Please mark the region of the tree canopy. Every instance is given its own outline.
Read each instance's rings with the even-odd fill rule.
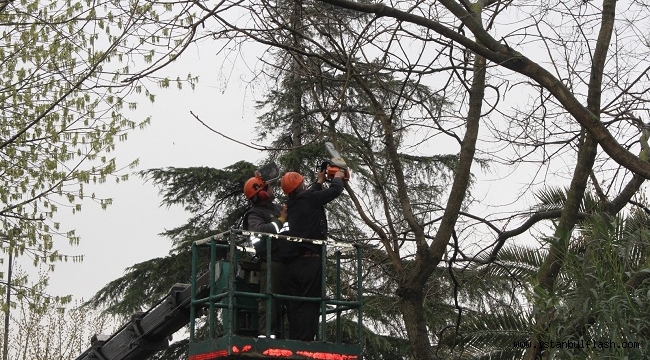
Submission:
[[[67,207],[79,212],[83,198],[96,200],[104,207],[110,203],[110,199],[96,199],[94,195],[85,192],[84,184],[124,180],[129,174],[122,169],[137,165],[136,158],[120,164],[110,154],[118,142],[126,139],[130,130],[148,125],[150,118],[129,112],[137,108],[138,95],[146,101],[154,101],[155,95],[150,88],[169,87],[170,79],[152,77],[154,70],[169,62],[177,49],[167,46],[167,41],[177,40],[178,47],[184,37],[191,37],[183,25],[182,14],[171,18],[166,29],[150,32],[160,17],[157,13],[165,10],[164,6],[133,2],[128,5],[118,1],[94,2],[41,2],[37,1],[7,2],[0,7],[0,26],[3,32],[0,55],[3,66],[0,91],[1,110],[0,125],[1,133],[0,144],[2,169],[0,193],[3,242],[15,244],[14,250],[21,253],[29,248],[35,261],[55,261],[57,254],[52,245],[53,237],[63,234],[73,243],[79,241],[73,231],[62,231],[59,223],[52,220],[56,211]],[[184,83],[192,85],[195,78],[176,79],[179,87]],[[177,33],[182,26],[183,34]]]
[[[50,271],[57,261],[81,261],[84,256],[69,256],[59,251],[57,241],[67,241],[74,245],[80,241],[74,230],[57,220],[57,211],[79,212],[84,202],[96,202],[103,208],[111,204],[112,199],[98,197],[88,189],[88,184],[127,180],[129,171],[138,163],[137,158],[118,161],[111,155],[119,142],[126,140],[132,130],[144,127],[150,122],[149,116],[134,112],[141,101],[151,102],[155,101],[155,89],[166,88],[171,85],[192,87],[197,79],[188,74],[171,79],[156,72],[173,61],[183,46],[193,39],[193,30],[186,26],[193,18],[185,12],[169,14],[165,5],[134,1],[0,1],[0,65],[0,232],[1,250]],[[39,302],[47,289],[39,286],[29,288],[29,281],[21,280],[12,300]],[[159,25],[162,20],[166,23],[164,29]],[[1,286],[0,292],[4,293],[7,287]],[[16,304],[4,304],[5,309]]]

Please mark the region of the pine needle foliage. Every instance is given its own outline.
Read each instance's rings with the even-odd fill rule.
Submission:
[[[236,227],[249,206],[243,197],[242,190],[244,182],[248,179],[256,168],[253,164],[242,161],[223,169],[213,169],[204,167],[181,169],[176,168],[160,169],[153,169],[141,172],[141,175],[160,187],[164,206],[181,205],[192,214],[187,223],[162,233],[172,240],[173,246],[168,256],[149,260],[136,264],[126,269],[125,275],[107,284],[88,301],[87,305],[94,307],[104,306],[109,313],[124,316],[147,308],[166,295],[175,283],[189,283],[191,271],[191,242]]]
[[[222,169],[217,169],[204,167],[190,168],[180,168],[152,169],[140,172],[141,176],[159,187],[162,198],[162,202],[165,206],[180,205],[192,215],[185,225],[164,232],[163,235],[170,237],[174,242],[174,247],[189,246],[187,242],[208,236],[215,232],[221,232],[238,226],[237,222],[243,215],[249,206],[242,194],[242,189],[246,180],[252,176],[257,166],[249,162],[240,161]]]

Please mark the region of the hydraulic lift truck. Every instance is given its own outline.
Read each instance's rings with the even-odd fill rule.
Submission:
[[[361,360],[362,348],[362,300],[361,249],[357,246],[337,242],[285,237],[278,235],[238,230],[231,230],[195,242],[192,246],[192,271],[191,284],[177,284],[171,289],[169,294],[150,310],[133,315],[131,321],[109,336],[94,335],[90,347],[75,360],[143,360],[168,346],[171,335],[189,323],[189,360],[250,359]],[[299,298],[281,294],[261,293],[259,287],[259,270],[252,258],[251,238],[267,237],[267,253],[271,253],[271,242],[275,238],[283,238],[290,241],[318,243],[322,245],[321,258],[314,258],[323,263],[323,286],[320,298]],[[321,306],[320,333],[315,341],[307,342],[269,337],[271,324],[267,324],[266,336],[257,337],[257,300],[270,302],[271,298],[281,300],[298,300],[319,302]],[[342,267],[352,271],[357,290],[352,299],[343,298]],[[356,341],[352,343],[343,339],[343,317],[344,313],[351,313],[357,328]],[[335,279],[333,289],[327,290],[327,266],[333,266]],[[271,306],[267,306],[267,318],[269,318]],[[202,268],[207,265],[207,272]]]

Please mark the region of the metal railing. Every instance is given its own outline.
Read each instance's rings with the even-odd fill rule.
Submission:
[[[234,229],[196,241],[192,244],[192,276],[191,287],[192,297],[190,309],[190,343],[196,339],[196,318],[198,309],[207,309],[208,323],[208,339],[217,337],[216,320],[217,310],[225,311],[224,322],[224,336],[230,337],[237,336],[236,332],[238,318],[235,312],[243,309],[238,300],[245,299],[261,299],[266,302],[266,318],[271,319],[271,300],[302,301],[319,302],[321,310],[321,330],[317,340],[327,342],[327,318],[329,314],[335,314],[334,321],[336,325],[334,343],[342,343],[342,316],[344,312],[356,311],[358,339],[362,340],[362,297],[363,293],[361,265],[361,247],[352,244],[327,240],[320,240],[292,237],[276,234],[270,234]],[[250,236],[265,237],[267,258],[271,260],[272,240],[282,239],[294,242],[305,242],[321,245],[322,276],[321,297],[302,297],[271,293],[272,266],[268,266],[266,286],[266,292],[239,291],[235,286],[237,270],[241,254],[253,253],[250,241]],[[355,255],[354,259],[356,263],[354,267],[357,284],[356,299],[343,299],[341,282],[343,254],[349,258],[351,252]],[[334,289],[328,297],[327,292],[327,279],[328,253],[334,258],[335,274]],[[210,257],[207,274],[199,271],[199,249],[209,248]],[[209,276],[209,293],[206,297],[196,298],[199,276]],[[226,266],[228,271],[227,287],[224,292],[216,287],[217,281],[223,284],[221,269]],[[270,335],[272,322],[266,321],[266,337]]]

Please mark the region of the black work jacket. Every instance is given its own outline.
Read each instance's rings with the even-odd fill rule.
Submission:
[[[243,221],[243,229],[257,232],[272,233],[278,233],[283,225],[277,218],[281,213],[281,207],[273,203],[262,204],[254,205],[245,213]],[[266,237],[260,237],[260,241],[254,243],[254,247],[258,256],[264,260],[267,258],[266,249]],[[271,252],[273,261],[277,261],[281,255],[281,249],[284,243],[275,238],[270,241],[272,241],[272,247]]]
[[[333,179],[330,185],[327,189],[323,189],[322,184],[316,183],[306,190],[298,193],[290,197],[287,201],[287,219],[289,230],[284,234],[297,237],[323,240],[327,239],[328,231],[327,219],[324,205],[338,197],[342,192],[344,188],[342,179]],[[316,252],[320,254],[321,246],[310,243],[298,243],[292,242],[290,246],[286,249],[285,256],[291,258],[298,256],[303,252]]]

